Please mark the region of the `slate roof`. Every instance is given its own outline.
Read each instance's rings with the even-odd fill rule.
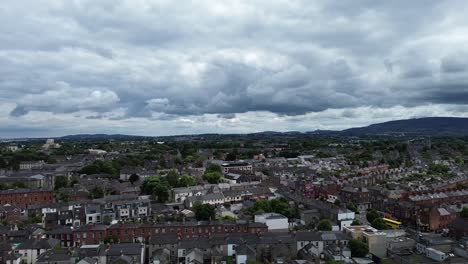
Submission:
[[[177,234],[173,233],[168,233],[166,234],[159,234],[151,237],[149,241],[150,244],[157,244],[162,245],[173,244],[177,244],[178,242],[178,238]]]
[[[43,263],[49,263],[62,261],[66,261],[70,260],[70,255],[67,249],[60,249],[58,250],[50,250],[42,254],[37,258],[36,263],[38,262]]]
[[[141,255],[142,251],[143,245],[138,243],[122,243],[120,244],[113,244],[111,247],[106,253],[107,256],[112,256],[129,255],[133,256],[137,255]]]
[[[84,245],[77,249],[76,249],[74,254],[79,257],[81,258],[88,257],[92,257],[101,256],[105,255],[105,251],[106,247],[104,244],[96,244],[92,245]]]
[[[56,245],[60,243],[60,240],[51,238],[50,239],[32,240],[27,240],[20,244],[17,248],[18,250],[31,249],[44,249],[48,250],[53,248]]]
[[[79,264],[96,264],[97,262],[98,261],[94,259],[89,257],[86,257],[82,259],[78,262],[76,263]]]

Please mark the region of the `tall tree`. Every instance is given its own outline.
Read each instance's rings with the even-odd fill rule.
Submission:
[[[195,212],[195,217],[198,221],[207,220],[214,220],[215,218],[215,207],[209,204],[203,204],[200,202],[195,202],[193,206],[194,214]]]
[[[203,179],[204,179],[210,183],[211,184],[215,184],[220,182],[221,178],[221,173],[217,172],[208,172],[203,175]]]
[[[321,231],[330,231],[332,230],[332,226],[330,221],[327,219],[322,219],[318,224],[317,229]]]
[[[183,187],[194,186],[197,184],[196,179],[188,175],[182,175],[179,179],[177,186],[179,187]]]
[[[349,245],[351,252],[352,257],[357,257],[359,258],[364,257],[368,254],[369,250],[367,244],[366,244],[360,240],[356,239],[352,239],[351,241],[350,239]]]
[[[374,209],[372,209],[366,213],[366,217],[368,222],[371,223],[372,223],[375,219],[380,217],[379,213]]]
[[[133,185],[135,182],[139,181],[140,178],[139,175],[138,175],[134,173],[132,174],[131,174],[129,178],[129,182]]]
[[[68,187],[68,178],[65,176],[59,175],[61,176],[56,176],[55,179],[54,186],[54,190],[59,190],[60,188],[64,188]]]
[[[166,175],[166,179],[170,186],[173,187],[177,187],[177,185],[179,177],[178,173],[174,170],[172,170]]]

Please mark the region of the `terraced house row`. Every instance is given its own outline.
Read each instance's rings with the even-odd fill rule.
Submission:
[[[98,244],[105,240],[112,240],[119,243],[128,242],[143,242],[147,241],[152,237],[167,234],[174,234],[181,238],[190,238],[197,237],[202,238],[207,238],[216,234],[243,234],[247,233],[254,234],[262,234],[267,232],[268,228],[265,224],[241,221],[243,222],[212,222],[158,223],[136,224],[118,224],[107,226],[108,225],[94,224],[84,225],[77,228],[67,227],[47,231],[47,237],[61,240],[62,246],[67,247],[92,244]]]

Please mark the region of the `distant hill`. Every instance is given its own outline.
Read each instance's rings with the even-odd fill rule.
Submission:
[[[58,140],[80,141],[91,140],[91,141],[114,140],[131,140],[135,141],[144,140],[210,140],[235,139],[248,137],[257,138],[288,138],[314,136],[366,136],[381,135],[406,136],[419,135],[442,136],[468,136],[468,118],[444,117],[429,117],[425,118],[421,118],[391,121],[382,123],[374,124],[364,127],[346,129],[341,131],[323,130],[318,130],[305,132],[291,131],[283,132],[271,131],[267,131],[245,134],[220,134],[214,133],[210,134],[188,135],[160,136],[156,137],[113,134],[87,134],[69,135],[57,138]],[[35,140],[30,138],[24,140]],[[37,140],[46,140],[44,139],[34,139]]]
[[[354,128],[344,130],[340,132],[340,134],[349,135],[468,135],[468,118],[444,117],[428,117],[426,118],[422,118],[392,121],[370,125],[366,127]]]
[[[79,134],[77,135],[69,135],[61,137],[58,139],[65,140],[72,140],[70,141],[79,140],[107,140],[111,139],[116,140],[139,140],[148,138],[150,137],[138,136],[129,135],[115,134]]]

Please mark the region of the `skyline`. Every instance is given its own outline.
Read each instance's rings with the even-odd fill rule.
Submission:
[[[390,2],[358,1],[343,3],[316,1],[236,1],[224,4],[217,1],[202,1],[196,4],[167,1],[55,1],[43,0],[0,3],[1,31],[0,46],[0,137],[53,137],[71,134],[126,134],[150,136],[213,133],[247,133],[263,131],[290,131],[337,130],[400,119],[437,116],[468,117],[468,18],[459,11],[468,7],[465,1]]]

